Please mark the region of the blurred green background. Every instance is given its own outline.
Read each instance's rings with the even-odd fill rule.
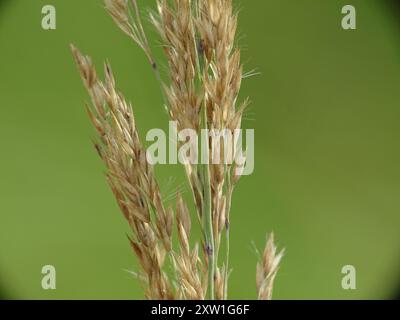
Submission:
[[[279,246],[286,248],[286,255],[276,282],[275,299],[341,299],[392,298],[400,284],[400,148],[400,27],[394,1],[374,0],[350,0],[357,10],[357,31],[344,31],[341,27],[341,8],[350,1],[300,0],[267,0],[263,1],[235,1],[240,10],[240,43],[246,70],[257,68],[261,75],[244,81],[242,96],[251,96],[252,104],[243,125],[256,131],[256,153],[255,174],[242,180],[234,196],[232,228],[232,272],[230,298],[255,298],[255,266],[257,258],[252,243],[262,249],[266,232],[274,230]],[[82,106],[87,98],[67,46],[73,41],[83,52],[89,53],[100,68],[103,60],[109,59],[116,75],[119,87],[133,103],[142,137],[150,128],[167,128],[168,119],[161,107],[162,101],[157,84],[142,53],[116,28],[98,0],[0,0],[0,294],[6,298],[49,299],[135,299],[143,297],[141,287],[125,270],[136,270],[137,265],[126,239],[127,227],[105,182],[104,169],[90,144],[94,133]],[[162,188],[168,195],[185,182],[181,166],[161,166],[156,168]],[[44,32],[41,27],[41,9],[46,4],[54,4],[57,10],[57,30]],[[55,265],[57,272],[57,290],[44,291],[41,287],[41,267],[47,264]],[[357,268],[357,290],[344,291],[341,287],[341,267],[348,264]],[[154,1],[141,1],[143,8],[153,5]]]

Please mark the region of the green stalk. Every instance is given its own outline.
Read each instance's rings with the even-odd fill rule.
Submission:
[[[207,161],[203,168],[204,201],[203,203],[204,209],[203,211],[204,221],[205,239],[206,251],[208,259],[208,268],[209,290],[209,297],[211,301],[215,299],[214,283],[215,271],[215,248],[213,230],[212,216],[211,189],[210,178],[209,155],[209,149],[207,117],[207,111],[206,106],[204,103],[203,122],[204,128],[206,133],[206,137],[207,144],[205,150],[201,150],[205,152],[204,157]]]
[[[230,247],[230,216],[231,204],[233,187],[231,183],[231,174],[230,169],[228,169],[227,180],[227,188],[228,192],[227,203],[228,205],[226,209],[226,219],[225,225],[226,246],[225,267],[224,289],[225,300],[226,299],[227,301],[228,297],[228,287],[229,269]]]
[[[211,181],[210,183],[211,176],[210,172],[209,141],[208,126],[207,107],[204,98],[202,115],[203,129],[207,133],[202,137],[207,143],[205,149],[203,144],[200,145],[206,150],[201,150],[202,157],[207,159],[206,164],[200,164],[200,173],[202,178],[203,190],[204,194],[203,195],[202,212],[203,226],[206,250],[208,261],[208,295],[210,300],[215,300],[215,296],[214,283],[216,271],[216,257],[214,237],[212,217]],[[195,45],[197,49],[196,62],[199,85],[201,87],[203,83],[202,75],[204,70],[204,56],[203,52],[200,52],[199,45],[196,41]]]

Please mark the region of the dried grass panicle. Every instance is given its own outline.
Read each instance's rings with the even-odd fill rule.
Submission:
[[[150,63],[154,67],[156,67],[148,41],[148,40],[144,31],[141,19],[136,0],[131,0],[130,2],[127,0],[104,0],[105,8],[119,28],[131,38],[136,44],[140,46],[145,53]],[[134,13],[132,16],[131,12],[130,3],[133,8]]]
[[[172,233],[172,214],[164,209],[157,183],[154,176],[153,169],[146,161],[145,152],[139,140],[132,109],[115,87],[115,81],[109,64],[105,63],[105,82],[100,81],[90,58],[82,55],[73,45],[71,48],[85,86],[92,100],[93,108],[86,109],[99,135],[99,142],[95,144],[97,150],[108,170],[107,179],[119,205],[125,217],[128,221],[136,238],[131,240],[131,245],[138,257],[148,283],[147,297],[154,299],[168,299],[173,298],[173,288],[163,269],[165,252],[171,251]],[[157,212],[154,219],[153,211]]]
[[[203,128],[233,131],[240,128],[242,116],[247,101],[238,106],[237,101],[243,75],[243,70],[240,60],[240,52],[235,43],[235,38],[237,26],[237,15],[234,11],[231,0],[221,0],[187,1],[183,0],[167,1],[159,0],[156,13],[151,14],[151,20],[160,36],[168,63],[170,84],[164,85],[165,95],[168,101],[169,112],[172,120],[178,121],[178,127],[182,129],[191,128],[198,131]],[[228,235],[225,241],[229,242],[229,223],[232,193],[236,181],[232,166],[221,163],[208,166],[211,197],[211,218],[213,238],[211,246],[214,260],[218,260],[221,241],[224,230]],[[186,170],[201,219],[207,214],[205,210],[206,182],[200,167],[187,164]],[[228,256],[224,260],[225,272],[223,279],[227,283],[228,265]],[[206,107],[206,123],[202,122],[201,109]],[[221,145],[222,155],[226,148],[233,148],[222,141]],[[206,232],[206,227],[204,222],[202,228]],[[213,154],[209,153],[211,162]],[[219,267],[215,266],[214,274]],[[227,298],[225,293],[222,298]]]
[[[184,166],[193,197],[202,238],[192,249],[191,242],[192,219],[188,207],[182,197],[178,195],[175,211],[172,207],[165,208],[152,168],[146,161],[146,152],[140,143],[131,106],[115,88],[115,81],[109,65],[105,64],[105,82],[100,82],[90,59],[80,54],[76,48],[71,47],[85,85],[92,100],[93,108],[88,108],[88,113],[99,135],[99,142],[95,145],[108,170],[107,179],[120,207],[132,230],[133,237],[129,240],[144,272],[146,297],[152,299],[228,299],[230,240],[230,215],[233,192],[239,179],[242,168],[230,163],[213,163],[216,149],[223,155],[230,151],[229,157],[233,158],[244,150],[235,150],[236,140],[219,142],[219,148],[215,149],[210,136],[205,149],[210,164],[193,164],[188,161]],[[236,44],[236,35],[238,16],[232,5],[232,0],[155,0],[158,9],[148,15],[160,38],[168,67],[168,80],[164,81],[161,76],[144,29],[137,0],[104,0],[105,8],[120,29],[130,37],[144,52],[159,82],[170,118],[178,123],[178,130],[193,129],[198,133],[203,129],[230,132],[241,128],[242,117],[249,100],[238,102],[239,91],[244,77],[240,51]],[[257,285],[260,298],[270,297],[273,283],[281,256],[276,254],[272,239],[267,246],[264,261],[257,266]],[[179,251],[172,248],[173,229],[177,232]],[[167,263],[171,263],[174,274],[165,273]],[[222,247],[226,250],[220,253]]]
[[[147,299],[173,299],[181,296],[193,299],[204,299],[203,283],[201,265],[198,255],[198,249],[191,250],[189,246],[189,238],[191,221],[187,207],[179,195],[176,212],[177,224],[179,231],[181,253],[172,252],[172,237],[174,213],[172,207],[165,210],[153,170],[146,160],[145,151],[140,142],[132,109],[115,87],[115,81],[109,64],[105,64],[105,82],[100,81],[90,58],[82,55],[75,47],[71,46],[72,51],[85,86],[92,100],[93,108],[86,108],[99,136],[99,142],[95,144],[97,150],[108,170],[107,179],[119,205],[132,230],[134,237],[129,239],[132,247],[140,263],[145,276],[146,295]],[[176,287],[165,272],[165,259],[168,252],[178,267],[176,269],[185,285]]]
[[[159,34],[163,43],[164,51],[168,62],[169,70],[170,86],[164,86],[166,96],[168,100],[168,105],[171,118],[178,122],[178,129],[194,129],[199,130],[200,126],[200,111],[203,100],[203,95],[198,93],[202,89],[197,86],[198,68],[198,54],[194,24],[194,17],[190,1],[174,1],[174,6],[172,6],[166,1],[157,1],[158,5],[158,15],[151,14],[151,20]]]
[[[274,281],[280,265],[281,260],[283,256],[284,252],[283,250],[278,253],[277,248],[274,242],[274,236],[272,233],[267,240],[266,246],[261,260],[257,265],[256,276],[256,280],[258,296],[258,300],[271,300],[272,296]]]

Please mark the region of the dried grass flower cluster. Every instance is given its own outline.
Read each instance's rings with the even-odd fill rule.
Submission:
[[[234,164],[193,164],[188,161],[184,166],[197,212],[191,214],[183,197],[178,194],[175,205],[166,207],[152,167],[146,160],[146,151],[140,141],[132,108],[121,93],[117,91],[113,73],[108,63],[104,65],[105,80],[101,81],[90,58],[81,54],[77,48],[70,46],[85,86],[91,98],[92,106],[87,106],[88,114],[98,134],[98,141],[94,144],[107,169],[107,179],[119,206],[132,231],[131,246],[141,265],[141,271],[137,277],[143,282],[146,299],[228,299],[230,240],[230,216],[233,191],[240,178],[241,167]],[[235,42],[238,17],[231,0],[157,0],[157,11],[149,13],[149,18],[159,35],[168,66],[168,81],[163,81],[143,25],[140,11],[136,0],[104,0],[105,7],[119,28],[131,38],[144,52],[159,82],[165,101],[165,106],[171,119],[177,123],[179,130],[192,129],[199,133],[205,129],[231,130],[240,129],[243,114],[248,102],[239,103],[238,96],[244,75],[240,57],[240,51]],[[256,279],[258,298],[264,300],[271,299],[273,284],[283,252],[278,253],[272,236],[269,236],[263,256],[257,266]],[[192,220],[193,216],[198,221],[202,237],[197,241],[191,236]],[[208,142],[206,157],[211,158],[213,150]],[[177,234],[177,249],[173,246],[173,234]],[[232,147],[222,143],[221,149]]]

